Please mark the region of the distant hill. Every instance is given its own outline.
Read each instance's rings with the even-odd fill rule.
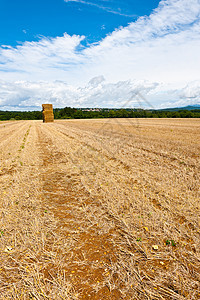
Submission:
[[[200,110],[200,105],[196,104],[197,105],[190,105],[183,107],[178,107],[172,108],[160,109],[163,111],[176,111],[189,110],[187,111],[196,110]]]

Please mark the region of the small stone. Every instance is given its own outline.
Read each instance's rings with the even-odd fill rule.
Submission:
[[[12,247],[11,246],[7,246],[4,251],[4,252],[8,252],[12,251]]]
[[[158,245],[154,245],[151,247],[155,250],[158,250]]]

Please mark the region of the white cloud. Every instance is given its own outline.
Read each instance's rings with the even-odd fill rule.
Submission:
[[[79,47],[81,41],[85,38],[82,36],[70,36],[65,33],[63,37],[51,38],[43,38],[38,42],[26,42],[23,44],[16,47],[16,48],[8,46],[2,46],[0,49],[0,65],[1,77],[6,79],[11,77],[11,79],[19,78],[23,80],[35,80],[39,79],[48,80],[54,80],[57,78],[68,76],[70,78],[71,73],[73,68],[77,65],[83,63],[83,59],[81,59],[81,55],[77,52],[77,47]]]
[[[111,7],[107,6],[105,6],[105,2],[112,2],[110,1],[106,1],[104,0],[100,1],[100,4],[94,2],[82,0],[63,0],[67,3],[72,3],[70,2],[74,3],[72,2],[79,3],[85,5],[97,7],[97,8],[105,11],[109,13],[115,14],[127,17],[135,17],[135,15],[131,14],[130,15],[128,14],[122,13],[120,8],[117,9],[117,10]]]
[[[41,109],[42,103],[47,102],[52,103],[56,107],[74,106],[75,107],[124,107],[122,106],[131,107],[145,105],[147,104],[137,95],[140,93],[145,96],[152,90],[156,88],[156,83],[152,83],[139,81],[123,81],[115,83],[108,83],[103,76],[92,78],[85,86],[80,87],[76,87],[69,85],[65,82],[61,81],[47,82],[33,82],[17,81],[11,83],[0,81],[0,110],[10,109],[11,110],[17,108],[23,110]]]
[[[184,99],[188,99],[192,101],[190,102],[194,104],[196,103],[200,103],[200,79],[199,81],[195,81],[190,83],[184,88],[182,90],[180,94],[180,97]]]
[[[97,45],[85,49],[85,55],[95,62],[95,68],[100,73],[104,73],[107,78],[118,80],[127,78],[136,78],[164,82],[184,82],[184,84],[188,81],[197,79],[199,72],[200,62],[198,53],[200,48],[200,21],[199,17],[200,11],[200,2],[195,0],[191,1],[177,0],[178,1],[162,1],[159,6],[150,17],[141,18],[136,22],[132,23],[127,27],[117,30],[107,37]]]
[[[64,107],[68,106],[75,107],[101,107],[116,108],[127,107],[131,108],[138,107],[148,108],[150,107],[157,108],[182,106],[200,103],[200,81],[194,82],[179,90],[174,90],[169,86],[165,86],[150,82],[133,80],[121,81],[115,83],[111,83],[105,80],[104,76],[99,76],[90,80],[86,85],[77,87],[69,85],[65,82],[61,81],[48,82],[44,81],[36,82],[18,81],[9,83],[9,82],[0,81],[0,110],[40,110],[42,103],[52,103],[54,107]],[[165,105],[161,104],[156,104],[158,100],[163,100],[160,102],[165,102]],[[175,101],[168,101],[169,97]]]
[[[71,105],[108,106],[120,106],[122,99],[127,98],[127,91],[134,90],[136,83],[140,82],[145,95],[147,83],[151,86],[148,98],[155,107],[178,103],[177,101],[184,101],[190,104],[192,100],[199,101],[199,78],[200,60],[199,56],[200,42],[200,0],[166,0],[160,2],[158,8],[154,10],[149,17],[142,17],[123,28],[119,28],[98,43],[83,48],[82,44],[83,36],[70,36],[64,33],[63,37],[51,38],[42,38],[37,42],[26,42],[16,47],[0,46],[0,76],[4,83],[0,82],[0,100],[3,107],[15,104],[21,107],[33,106],[39,100],[49,99],[57,106]],[[94,78],[100,74],[104,75],[107,81],[100,77],[94,79],[87,84],[91,78]]]

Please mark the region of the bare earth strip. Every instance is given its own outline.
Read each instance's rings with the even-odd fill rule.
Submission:
[[[112,119],[108,120],[65,120],[43,125],[40,121],[0,122],[0,184],[1,188],[0,253],[0,299],[189,299],[200,299],[200,261],[199,251],[200,225],[199,213],[200,129],[200,121],[196,119],[143,119],[138,120]]]

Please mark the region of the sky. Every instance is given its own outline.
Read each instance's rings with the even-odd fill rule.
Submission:
[[[200,104],[200,0],[164,0],[160,1],[152,0],[31,0],[0,0],[0,110],[41,110],[41,103],[51,103],[56,107],[98,107],[119,108],[123,107],[162,108]]]

